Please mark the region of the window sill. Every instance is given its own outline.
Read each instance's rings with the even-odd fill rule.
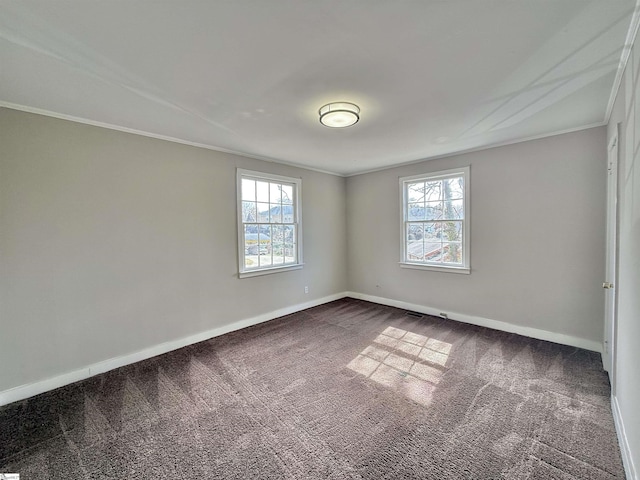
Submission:
[[[287,271],[296,270],[302,269],[304,264],[297,264],[293,265],[290,265],[279,267],[266,268],[257,270],[248,270],[238,273],[239,278],[245,278],[265,275],[283,272]]]
[[[471,269],[468,267],[442,266],[420,264],[404,262],[399,262],[400,268],[416,269],[423,270],[436,271],[444,273],[469,274],[471,273]]]

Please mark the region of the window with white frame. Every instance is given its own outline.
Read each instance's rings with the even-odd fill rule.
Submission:
[[[238,168],[237,179],[239,272],[241,277],[271,273],[298,268],[302,268],[300,193],[301,187],[300,179],[267,174]]]
[[[454,271],[461,273],[470,273],[469,196],[469,167],[464,167],[421,175],[400,178],[402,213],[402,246],[401,267]]]

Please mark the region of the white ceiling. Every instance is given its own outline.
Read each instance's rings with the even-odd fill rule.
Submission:
[[[176,0],[170,1],[0,0],[0,105],[55,114],[257,157],[347,175],[442,155],[602,124],[606,120],[607,108],[636,0],[420,0],[416,1],[344,0]],[[318,108],[329,101],[351,101],[361,106],[361,122],[347,129],[330,129],[318,123]]]

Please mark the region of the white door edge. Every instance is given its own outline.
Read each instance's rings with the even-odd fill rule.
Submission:
[[[617,281],[616,270],[617,242],[616,238],[617,220],[617,193],[618,151],[619,137],[618,132],[619,124],[616,128],[608,144],[607,157],[607,194],[606,211],[607,215],[606,222],[606,255],[605,278],[603,284],[609,286],[605,290],[605,301],[603,351],[603,367],[609,374],[612,391],[615,394],[615,357],[616,337],[616,293]]]

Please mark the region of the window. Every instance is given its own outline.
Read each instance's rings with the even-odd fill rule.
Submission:
[[[300,198],[301,180],[297,179],[238,169],[237,175],[239,267],[240,278],[244,277],[278,272],[302,267],[301,241],[302,237],[300,217]]]
[[[469,166],[440,172],[401,178],[400,182],[403,211],[402,220],[402,249],[401,266],[409,268],[417,268],[433,270],[444,270],[461,273],[470,273],[469,242]]]

